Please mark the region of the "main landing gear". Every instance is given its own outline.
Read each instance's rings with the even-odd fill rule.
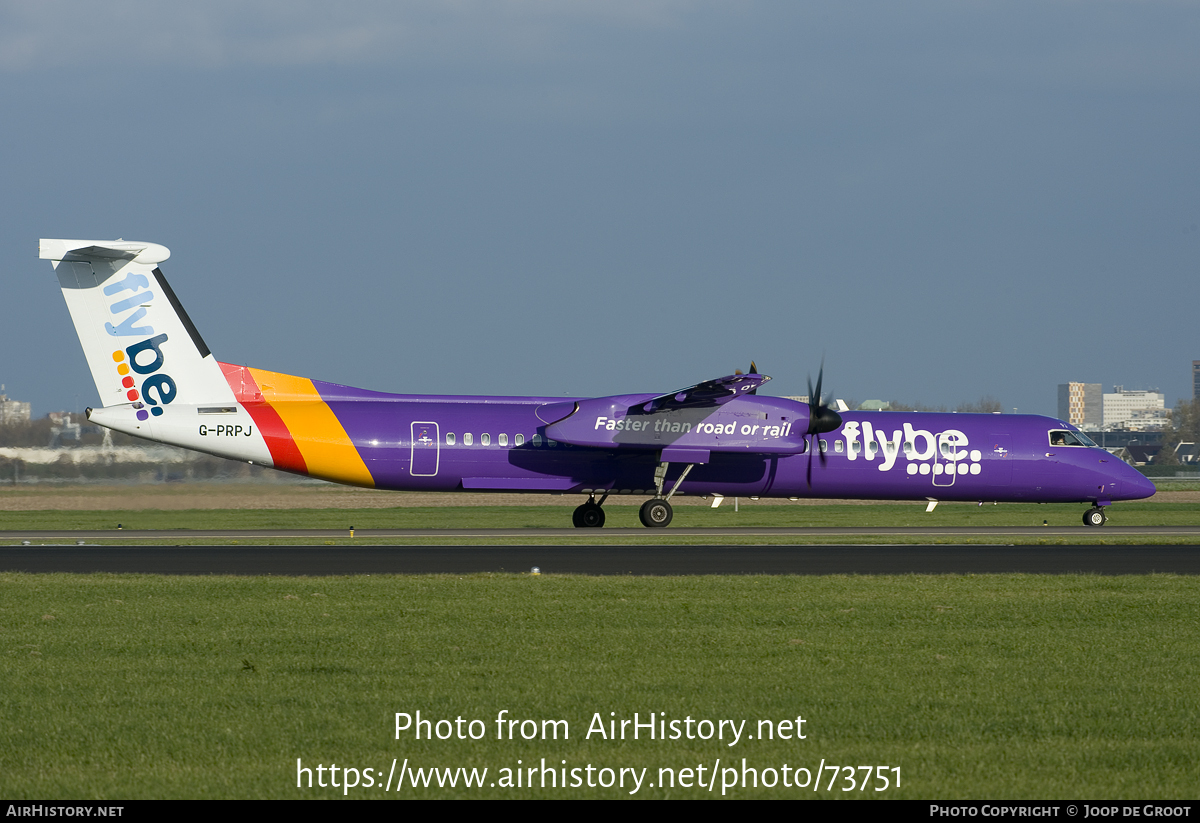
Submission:
[[[673,507],[664,499],[655,498],[647,501],[640,507],[639,518],[642,524],[647,527],[667,527],[673,518]]]
[[[1083,518],[1083,525],[1098,527],[1104,525],[1108,519],[1102,507],[1094,506],[1085,511]]]
[[[661,462],[654,471],[655,497],[642,505],[639,512],[639,519],[644,526],[652,528],[662,528],[668,526],[673,517],[673,509],[669,501],[695,464],[687,464],[680,476],[668,493],[664,497],[663,490],[669,462]],[[589,500],[574,510],[572,516],[573,525],[577,528],[601,528],[605,522],[605,515],[602,506],[609,493],[605,492],[598,502],[592,493]]]
[[[594,494],[590,496],[589,500],[575,509],[572,515],[573,525],[577,528],[602,528],[605,522],[605,513],[601,506],[609,494],[605,493],[598,503]]]
[[[664,497],[663,488],[667,471],[669,466],[669,462],[661,462],[654,472],[654,479],[656,492],[655,497],[642,505],[639,512],[639,519],[644,526],[651,528],[662,528],[668,526],[673,517],[673,509],[669,502],[695,464],[688,463],[671,489]]]

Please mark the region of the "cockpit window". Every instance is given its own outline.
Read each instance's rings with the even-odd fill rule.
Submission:
[[[1062,430],[1051,430],[1049,434],[1050,446],[1059,446],[1095,447],[1095,443],[1081,433]]]

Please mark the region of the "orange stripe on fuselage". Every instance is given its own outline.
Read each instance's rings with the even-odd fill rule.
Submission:
[[[302,455],[309,475],[337,482],[369,487],[374,487],[374,480],[350,438],[330,407],[320,396],[311,380],[304,378],[250,368],[248,370],[264,400],[279,416]]]

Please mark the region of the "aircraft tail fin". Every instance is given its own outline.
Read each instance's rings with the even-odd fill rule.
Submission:
[[[162,407],[175,402],[191,405],[209,403],[234,403],[234,395],[221,369],[157,265],[171,254],[165,246],[144,242],[41,239],[39,258],[51,260],[103,405],[135,404],[139,419],[162,414]]]

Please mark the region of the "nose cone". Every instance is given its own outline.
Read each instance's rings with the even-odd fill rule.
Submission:
[[[1115,500],[1132,500],[1148,498],[1156,493],[1157,489],[1153,482],[1134,467],[1115,458],[1110,458],[1105,467],[1103,473],[1107,478],[1106,484],[1109,488],[1109,496]]]
[[[1157,488],[1151,480],[1132,467],[1127,467],[1130,471],[1130,479],[1121,481],[1126,490],[1121,496],[1127,499],[1142,499],[1150,497],[1156,493]]]

